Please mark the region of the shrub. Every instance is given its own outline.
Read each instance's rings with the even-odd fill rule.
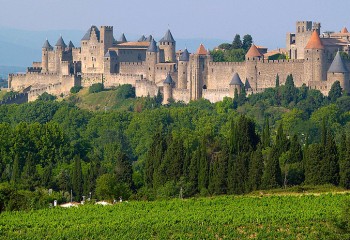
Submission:
[[[89,88],[89,93],[97,93],[103,91],[104,87],[102,83],[94,83],[96,84],[92,84]]]
[[[126,85],[122,85],[117,88],[117,92],[116,95],[117,99],[122,99],[135,98],[136,94],[135,93],[135,88],[130,84],[124,84]]]
[[[39,96],[37,100],[40,101],[53,101],[57,99],[57,97],[46,92],[43,93],[43,94]]]
[[[75,86],[70,89],[70,93],[74,94],[79,92],[83,87],[81,86]]]

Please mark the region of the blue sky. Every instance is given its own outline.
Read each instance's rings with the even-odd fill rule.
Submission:
[[[328,30],[339,31],[344,25],[350,29],[350,20],[348,13],[350,6],[350,0],[323,1],[297,0],[292,1],[276,0],[253,0],[247,1],[225,0],[161,0],[150,0],[146,1],[127,0],[123,1],[117,0],[0,0],[0,26],[19,29],[42,31],[49,30],[77,30],[84,31],[91,25],[114,25],[116,38],[122,31],[134,37],[143,34],[152,34],[159,37],[163,35],[169,26],[175,38],[193,38],[202,39],[205,45],[205,39],[211,38],[232,40],[236,33],[243,35],[247,33],[251,34],[256,45],[264,45],[270,48],[285,47],[285,32],[294,32],[296,20],[312,20],[321,22],[323,31]]]

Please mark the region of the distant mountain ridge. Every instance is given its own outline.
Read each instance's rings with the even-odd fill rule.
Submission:
[[[61,34],[67,44],[71,39],[75,46],[80,46],[80,41],[86,31],[79,30],[61,30],[39,31],[34,31],[22,30],[0,27],[0,66],[11,66],[26,67],[31,66],[33,61],[41,61],[41,47],[47,38],[53,47]],[[220,44],[224,42],[231,42],[227,40],[217,39],[178,39],[175,34],[174,37],[177,42],[177,50],[186,48],[191,52],[195,52],[201,42],[208,48],[212,49]],[[136,41],[142,34],[141,32],[139,37],[134,34],[126,35],[127,40],[132,41]],[[117,40],[120,36],[120,33],[115,31],[114,36]],[[159,40],[162,36],[155,36],[155,40]],[[0,75],[4,74],[0,68]]]

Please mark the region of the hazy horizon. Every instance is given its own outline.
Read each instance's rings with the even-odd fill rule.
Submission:
[[[251,34],[255,43],[273,49],[285,47],[285,37],[287,32],[295,32],[295,21],[306,20],[321,22],[321,31],[339,31],[346,25],[350,30],[350,20],[348,14],[349,1],[341,0],[335,2],[325,1],[309,1],[296,0],[292,2],[273,0],[266,1],[252,0],[248,2],[223,0],[211,1],[187,1],[183,0],[173,1],[163,1],[159,0],[143,1],[131,0],[127,1],[89,0],[35,0],[23,1],[15,0],[9,1],[1,0],[2,12],[0,20],[0,64],[11,57],[15,60],[23,57],[26,52],[34,53],[38,50],[39,57],[42,44],[47,36],[51,43],[56,44],[60,31],[66,41],[73,40],[76,46],[80,46],[80,40],[91,25],[99,26],[104,25],[114,26],[114,35],[117,40],[121,33],[125,33],[128,40],[137,40],[139,36],[151,34],[159,40],[169,27],[175,39],[179,40],[177,46],[178,50],[188,45],[193,49],[195,44],[202,43],[212,49],[220,41],[229,42],[233,40],[235,34]],[[22,36],[10,35],[20,29]],[[23,60],[19,65],[28,64],[29,59]],[[11,51],[6,45],[12,45]],[[195,39],[195,41],[185,41]],[[26,48],[25,52],[22,47]]]

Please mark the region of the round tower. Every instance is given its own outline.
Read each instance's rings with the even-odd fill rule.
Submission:
[[[305,48],[304,53],[304,76],[305,80],[310,81],[322,81],[326,80],[325,54],[325,50],[317,31],[315,30],[314,30]]]
[[[49,51],[52,51],[53,49],[48,40],[46,40],[42,48],[42,72],[44,73],[49,71],[48,64],[48,59]]]
[[[240,94],[242,89],[243,86],[244,88],[244,86],[238,74],[238,73],[235,72],[233,76],[229,85],[229,87],[230,95],[233,99],[234,97],[235,90],[237,90],[238,94]]]
[[[164,51],[164,58],[165,62],[175,62],[176,58],[175,54],[176,48],[176,42],[173,37],[170,31],[171,30],[168,30],[165,35],[159,42],[160,45],[159,48]]]
[[[182,89],[187,89],[187,77],[188,71],[189,57],[189,53],[187,49],[185,49],[181,54],[179,58],[178,65],[178,84],[177,88]]]
[[[148,74],[147,75],[148,80],[155,82],[155,71],[158,60],[157,56],[158,48],[154,39],[152,39],[148,48],[146,52],[146,64],[148,69],[147,70]]]
[[[253,91],[256,91],[258,87],[258,79],[257,63],[263,56],[254,44],[252,44],[245,57],[246,62],[246,77],[249,82],[251,87]]]
[[[61,35],[57,42],[55,46],[55,65],[56,73],[59,73],[61,70],[61,65],[62,57],[63,53],[67,46],[64,41],[62,37]]]
[[[342,59],[339,51],[338,51],[327,73],[327,82],[329,82],[328,86],[331,86],[334,82],[339,81],[342,88],[346,93],[349,93],[350,89],[349,76],[349,72],[344,63]]]
[[[163,83],[163,104],[168,104],[170,99],[172,99],[172,91],[174,84],[174,82],[169,72],[167,76],[167,77]]]

